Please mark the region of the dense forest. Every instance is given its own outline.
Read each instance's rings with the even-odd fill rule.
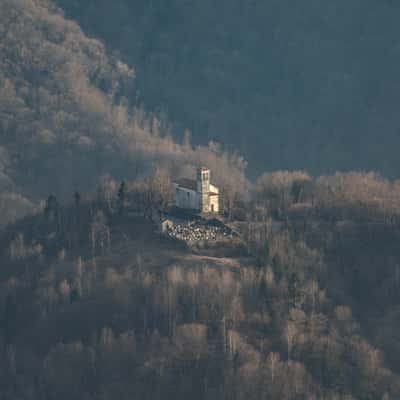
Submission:
[[[68,16],[77,20],[88,35],[101,38],[110,49],[136,68],[140,101],[152,110],[167,111],[177,127],[174,134],[179,138],[185,128],[190,128],[194,142],[206,144],[209,140],[217,140],[228,149],[239,150],[251,162],[248,171],[253,177],[268,169],[308,169],[314,174],[331,173],[337,170],[377,170],[387,176],[398,177],[399,159],[397,155],[399,116],[397,105],[399,101],[399,86],[397,72],[400,67],[399,38],[400,4],[390,0],[309,0],[303,3],[286,0],[216,0],[151,0],[56,0]]]
[[[231,242],[190,244],[161,235],[152,216],[167,212],[169,195],[168,177],[159,170],[147,178],[121,183],[111,180],[102,183],[93,194],[75,194],[72,202],[62,205],[55,196],[49,196],[42,210],[11,225],[1,233],[0,317],[0,391],[2,399],[209,399],[259,399],[394,400],[400,397],[400,342],[397,334],[399,327],[400,241],[399,187],[374,175],[350,174],[313,179],[303,173],[276,172],[264,175],[252,189],[247,200],[237,200],[225,205],[221,218],[241,235]]]
[[[100,1],[0,0],[0,400],[44,400],[178,399],[209,400],[396,400],[400,398],[400,249],[400,182],[397,178],[396,124],[397,4],[387,1],[308,2],[304,7],[283,1],[179,2]],[[175,178],[192,178],[201,164],[211,169],[213,182],[221,188],[219,222],[236,234],[222,241],[202,240],[191,243],[160,233],[160,219],[173,213],[171,183]],[[393,176],[391,180],[372,172],[328,172],[338,168],[373,167]],[[306,166],[313,171],[328,171],[313,176],[302,170],[271,170]],[[248,164],[235,150],[245,153]]]

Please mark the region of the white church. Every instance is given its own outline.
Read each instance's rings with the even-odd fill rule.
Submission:
[[[196,180],[186,179],[181,179],[173,183],[173,187],[175,200],[175,206],[186,209],[193,209],[203,213],[219,213],[219,188],[210,183],[210,170],[204,167],[202,167],[197,170]]]

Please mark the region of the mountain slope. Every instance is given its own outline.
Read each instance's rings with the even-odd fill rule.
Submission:
[[[57,0],[69,16],[77,20],[86,32],[102,39],[107,45],[136,67],[141,100],[152,109],[166,110],[178,126],[176,136],[186,127],[192,130],[195,143],[204,143],[216,138],[228,148],[238,149],[250,161],[249,170],[253,177],[267,169],[306,169],[316,174],[348,169],[375,170],[392,177],[399,177],[400,166],[397,155],[399,116],[397,108],[400,94],[397,72],[400,66],[399,27],[400,8],[397,2],[369,0],[310,1],[296,4],[287,0],[280,1],[246,2],[242,0],[207,1],[155,0],[150,2],[141,0],[115,0],[112,4],[105,0]]]
[[[112,212],[107,205],[96,200],[56,209],[56,219],[50,212],[23,219],[0,234],[0,386],[3,399],[124,399],[152,399],[238,400],[267,398],[273,400],[322,399],[333,400],[398,399],[400,395],[399,343],[396,334],[398,330],[399,272],[399,224],[388,221],[374,222],[381,214],[372,208],[338,202],[324,210],[319,197],[320,208],[308,208],[306,219],[286,209],[282,219],[248,220],[237,225],[242,237],[234,252],[224,244],[209,243],[190,246],[159,234],[148,220],[127,213]],[[275,198],[263,194],[255,208],[248,204],[249,215],[256,215],[260,205]],[[341,219],[336,224],[332,219],[332,214]]]
[[[30,200],[35,202],[51,193],[65,197],[71,197],[74,190],[86,190],[96,185],[99,177],[108,173],[119,179],[130,179],[145,174],[157,164],[177,175],[182,171],[193,174],[193,166],[203,163],[212,167],[218,180],[244,181],[242,161],[237,157],[231,157],[215,148],[198,147],[194,150],[187,142],[184,146],[176,145],[168,135],[168,120],[154,117],[135,107],[126,99],[135,95],[135,75],[134,70],[114,57],[109,56],[101,43],[84,35],[76,23],[66,20],[52,2],[44,0],[1,0],[0,27],[0,159],[2,193],[10,192],[24,196],[25,200],[21,199],[21,210],[26,208],[23,203]]]

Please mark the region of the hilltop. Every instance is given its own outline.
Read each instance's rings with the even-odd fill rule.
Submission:
[[[9,226],[1,236],[1,273],[0,277],[2,321],[0,332],[2,347],[0,384],[4,398],[93,399],[154,399],[163,398],[228,399],[237,398],[305,399],[311,397],[333,399],[396,399],[400,393],[399,345],[395,335],[398,325],[398,278],[400,226],[398,214],[369,202],[373,191],[355,201],[345,189],[350,177],[337,177],[342,189],[327,200],[323,196],[326,181],[307,180],[301,183],[301,195],[296,188],[300,183],[278,186],[277,173],[263,179],[275,182],[276,193],[263,192],[261,185],[250,202],[236,205],[229,222],[240,234],[236,253],[223,246],[193,246],[161,234],[148,211],[136,204],[138,185],[131,186],[122,210],[118,190],[106,197],[88,196],[71,205],[62,206],[50,197],[43,212]],[[377,189],[388,183],[364,176]],[[248,217],[241,219],[238,207],[246,207]],[[137,215],[128,214],[133,205]],[[334,188],[334,178],[330,178],[330,189]]]

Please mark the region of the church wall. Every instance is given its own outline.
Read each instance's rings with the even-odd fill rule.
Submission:
[[[219,211],[219,196],[210,196],[209,198],[210,208],[210,212],[213,212],[218,213]]]
[[[181,187],[178,185],[174,185],[175,195],[175,205],[178,207],[190,209],[199,209],[200,207],[200,199],[198,193],[195,191]]]
[[[209,186],[209,191],[215,193],[217,193],[218,195],[219,191],[219,188],[211,184]]]

